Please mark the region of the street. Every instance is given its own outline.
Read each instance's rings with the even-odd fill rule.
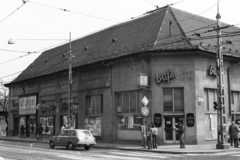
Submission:
[[[92,148],[88,151],[85,151],[82,147],[72,151],[70,151],[62,147],[58,147],[54,150],[50,150],[48,145],[43,143],[32,143],[20,142],[4,141],[0,141],[0,160],[62,160],[78,160],[76,159],[83,160],[81,159],[88,160],[95,160],[99,159],[110,160],[135,160],[158,159],[182,160],[219,160],[223,159],[236,160],[240,159],[240,151],[223,152],[219,153],[209,154],[171,154],[155,153],[147,152],[133,151],[110,149],[102,149]]]

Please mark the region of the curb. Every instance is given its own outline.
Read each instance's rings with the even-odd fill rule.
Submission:
[[[197,152],[193,151],[173,151],[153,150],[149,150],[141,148],[126,148],[114,146],[100,146],[94,145],[96,146],[92,146],[92,148],[105,149],[114,149],[118,150],[133,151],[137,151],[146,152],[157,153],[174,154],[206,154],[219,153],[220,151],[195,151]],[[27,142],[32,143],[37,143],[48,144],[48,142],[40,141],[31,140],[17,139],[4,139],[0,138],[0,140],[7,141],[24,142],[29,143]],[[221,150],[222,153],[223,152],[229,152],[233,150],[228,149],[230,150]]]

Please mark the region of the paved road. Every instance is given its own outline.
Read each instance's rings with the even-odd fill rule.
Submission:
[[[35,144],[20,142],[0,141],[0,160],[4,159],[5,160],[146,160],[150,159],[155,160],[167,159],[172,160],[229,160],[240,160],[240,151],[226,152],[210,154],[164,154],[147,152],[131,151],[127,151],[111,149],[98,149],[92,148],[88,151],[86,151],[82,148],[77,149],[73,151],[66,150],[65,148],[59,147],[53,150],[50,150],[47,144],[38,144],[40,143]]]

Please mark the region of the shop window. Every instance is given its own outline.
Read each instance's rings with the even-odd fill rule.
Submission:
[[[163,88],[163,99],[164,111],[168,111],[172,112],[179,111],[184,111],[184,97],[183,88]]]
[[[102,131],[101,127],[102,119],[101,117],[88,117],[90,118],[85,118],[85,128],[91,131],[94,137],[95,136],[102,136]]]
[[[103,102],[102,95],[94,95],[92,96],[87,96],[86,105],[87,103],[87,115],[96,115],[103,114]]]
[[[43,134],[53,134],[54,128],[53,129],[54,121],[53,116],[48,116],[50,117],[40,117],[40,124],[42,125],[43,129]]]
[[[141,130],[141,126],[143,123],[143,117],[138,115],[119,115],[117,116],[118,120],[117,119],[118,123],[118,130]]]
[[[124,92],[116,93],[115,96],[116,107],[117,113],[136,113],[140,112],[140,108],[142,107],[139,103],[140,95],[140,91],[127,91],[129,92]]]

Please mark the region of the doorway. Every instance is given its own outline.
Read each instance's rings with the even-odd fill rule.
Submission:
[[[171,144],[175,144],[179,143],[179,138],[177,133],[176,130],[173,129],[173,126],[177,126],[180,121],[184,126],[184,118],[182,117],[164,117],[164,142],[167,143]]]
[[[18,131],[20,130],[19,125],[19,118],[18,117],[14,117],[14,123],[13,136],[18,136]]]

